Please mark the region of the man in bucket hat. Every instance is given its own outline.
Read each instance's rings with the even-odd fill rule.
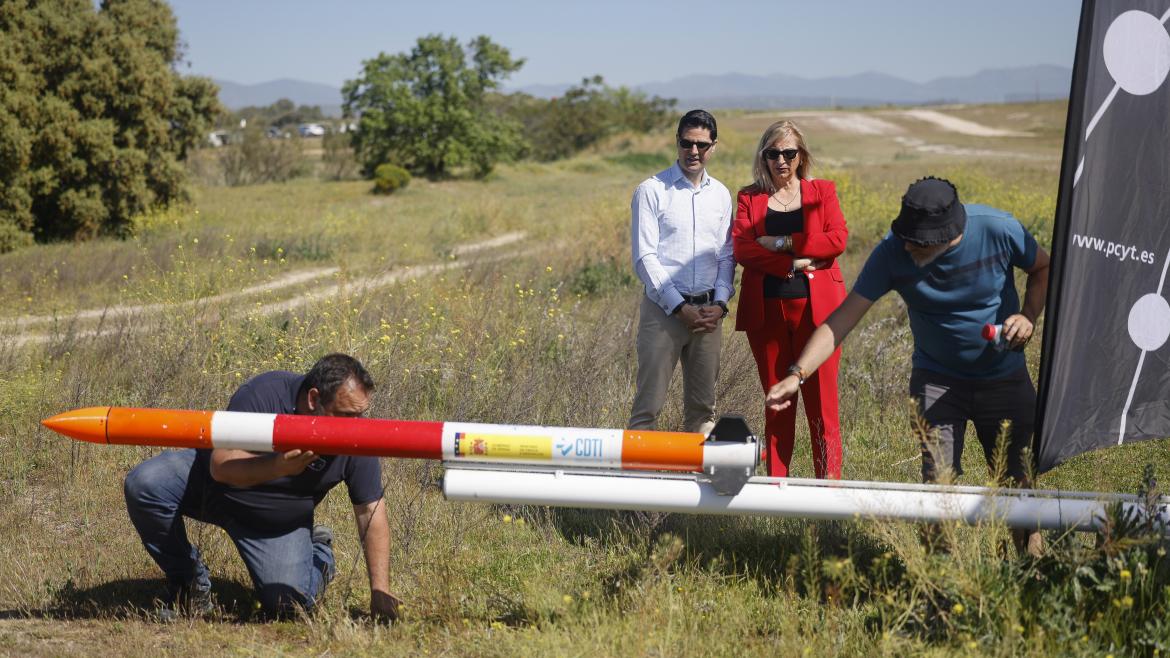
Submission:
[[[930,177],[912,183],[902,199],[902,207],[888,234],[871,253],[850,294],[811,338],[784,378],[769,391],[766,404],[777,410],[790,405],[800,383],[829,357],[877,299],[893,289],[906,303],[914,342],[910,388],[928,432],[922,444],[923,481],[934,482],[946,471],[959,475],[966,422],[972,421],[990,469],[997,463],[996,447],[1005,421],[1009,421],[1004,455],[999,456],[1005,474],[1016,486],[1031,487],[1026,456],[1033,432],[1036,394],[1028,373],[1022,348],[1032,336],[1036,320],[1043,309],[1047,291],[1049,256],[1020,222],[1006,212],[985,206],[960,204],[955,187],[947,180]],[[1012,535],[1018,549],[1037,555],[1042,549],[1040,533],[1016,530]],[[1015,267],[1028,273],[1022,306],[1015,285]],[[985,325],[1000,326],[1003,342],[1000,346],[984,337]]]

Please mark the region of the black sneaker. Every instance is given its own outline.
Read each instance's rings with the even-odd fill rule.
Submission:
[[[330,526],[324,525],[315,525],[312,529],[311,538],[312,542],[323,544],[331,548],[333,540],[333,532]]]
[[[211,616],[215,611],[215,602],[210,586],[202,587],[193,581],[182,585],[168,584],[164,595],[156,600],[155,616],[162,622],[173,622],[183,617],[196,618],[205,618]]]

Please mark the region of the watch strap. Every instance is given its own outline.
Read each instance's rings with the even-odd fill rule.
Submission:
[[[793,375],[797,376],[800,385],[804,384],[808,375],[800,366],[794,363],[787,370],[787,375]]]

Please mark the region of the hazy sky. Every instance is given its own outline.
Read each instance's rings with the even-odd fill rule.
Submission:
[[[187,72],[243,83],[292,78],[337,85],[358,75],[362,61],[382,52],[395,53],[409,50],[419,36],[437,32],[466,40],[483,33],[528,62],[506,86],[571,82],[599,73],[610,83],[630,85],[673,78],[690,73],[790,73],[813,78],[878,70],[918,82],[985,69],[1041,64],[1072,65],[1080,2],[1071,0],[773,0],[769,2],[743,0],[651,2],[635,0],[592,0],[588,2],[559,2],[555,0],[412,0],[343,0],[336,2],[233,0],[171,0],[186,49]]]

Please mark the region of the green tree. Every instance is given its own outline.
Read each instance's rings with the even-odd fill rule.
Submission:
[[[607,86],[599,74],[568,88],[560,97],[547,100],[539,99],[520,93],[494,97],[491,102],[497,110],[518,120],[523,126],[527,140],[526,154],[539,160],[553,160],[570,156],[595,144],[609,135],[623,131],[645,133],[671,124],[675,100],[655,96],[648,98],[642,92],[632,91],[624,87],[614,88]]]
[[[180,57],[177,25],[169,6],[160,0],[105,0],[97,9],[91,0],[0,0],[0,252],[32,240],[79,239],[126,232],[134,216],[183,197],[184,172],[179,162],[205,132],[219,106],[214,85],[206,79],[181,77],[174,68]]]
[[[477,177],[488,175],[498,161],[510,159],[522,145],[517,122],[491,111],[485,98],[489,92],[497,88],[502,80],[523,66],[524,59],[513,59],[508,50],[481,35],[462,47],[455,38],[432,35],[420,38],[410,53],[382,54],[364,62],[361,77],[346,82],[342,89],[346,116],[360,116],[359,130],[353,136],[353,147],[366,175],[370,177],[378,166],[391,161],[432,179],[447,176],[457,167],[470,167]]]

